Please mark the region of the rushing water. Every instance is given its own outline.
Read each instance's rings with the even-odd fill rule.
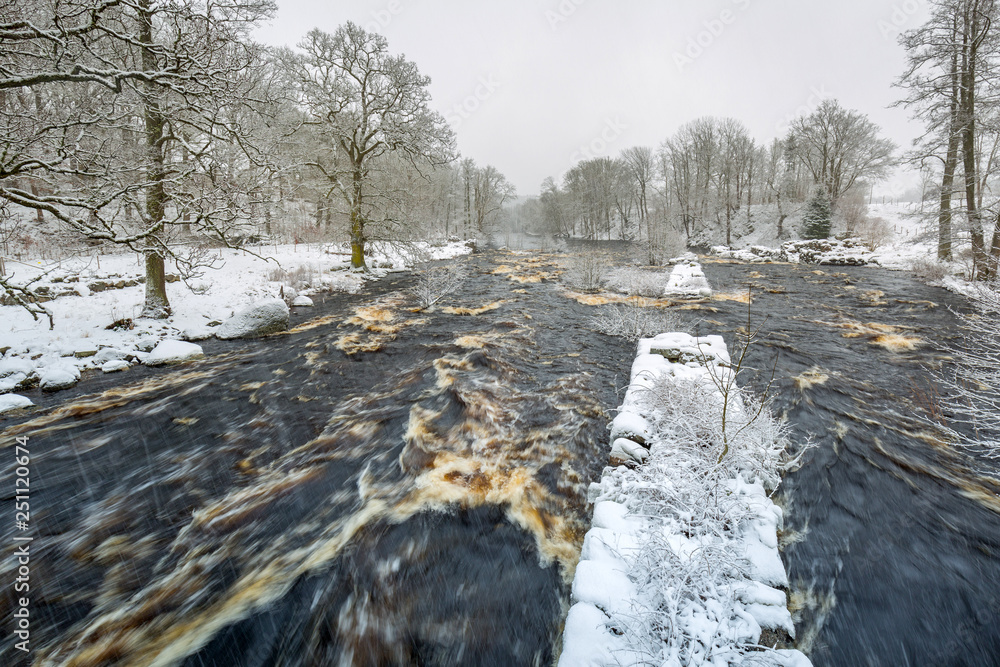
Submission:
[[[378,283],[361,295],[329,297],[288,333],[258,342],[207,342],[208,359],[171,370],[134,369],[123,387],[121,377],[92,377],[70,392],[33,396],[42,411],[1,421],[4,452],[17,434],[29,437],[32,454],[32,656],[38,665],[551,665],[580,544],[590,518],[584,494],[607,460],[607,411],[617,405],[633,352],[630,345],[591,332],[587,322],[602,298],[569,298],[557,284],[561,267],[551,256],[490,254],[461,260],[471,271],[461,290],[432,311],[417,311],[407,293],[412,277]],[[705,272],[723,296],[694,306],[702,334],[730,331],[746,323],[746,306],[735,299],[754,283],[753,319],[768,318],[750,361],[769,375],[776,354],[774,397],[799,440],[812,435],[817,446],[781,487],[788,517],[784,539],[802,645],[823,665],[1000,665],[1000,508],[996,487],[915,417],[934,400],[929,366],[946,361],[935,343],[958,333],[948,308],[962,300],[898,274],[873,269],[817,270],[805,267],[708,264]],[[12,581],[11,528],[0,523],[0,581]],[[0,613],[9,628],[14,597],[4,582]],[[0,665],[15,665],[20,658],[9,641],[0,646]],[[3,467],[0,488],[13,489],[9,466]]]
[[[474,276],[435,312],[416,312],[404,279],[357,297],[334,297],[288,334],[252,343],[211,343],[207,359],[172,371],[143,371],[138,382],[93,395],[95,383],[84,382],[74,396],[34,397],[53,406],[32,419],[8,420],[4,441],[26,434],[32,450],[32,643],[36,663],[72,665],[548,665],[553,659],[572,573],[589,520],[585,491],[606,462],[608,409],[617,405],[616,377],[627,370],[630,346],[592,332],[586,325],[592,311],[551,289],[560,267],[542,258],[499,256],[466,259]],[[0,649],[0,664],[14,664],[17,657],[8,641]],[[12,580],[10,549],[5,550],[0,577]],[[10,621],[12,598],[2,598],[4,625]]]
[[[1000,653],[1000,485],[990,480],[988,464],[973,462],[941,442],[920,416],[935,411],[936,393],[931,368],[949,361],[940,344],[960,335],[950,308],[964,308],[964,300],[941,289],[925,286],[905,274],[878,269],[710,264],[704,268],[712,284],[740,293],[753,284],[751,315],[756,325],[764,320],[762,340],[750,356],[766,382],[774,368],[776,409],[787,416],[795,439],[813,438],[817,447],[806,456],[806,464],[783,483],[787,520],[785,557],[800,617],[798,636],[817,666],[999,665]],[[736,303],[713,303],[701,327],[712,328],[720,321],[730,330],[746,323],[747,306]]]

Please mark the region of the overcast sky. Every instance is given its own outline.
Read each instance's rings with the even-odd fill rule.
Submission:
[[[813,108],[822,97],[835,97],[846,107],[864,112],[903,148],[921,131],[904,110],[887,108],[901,93],[891,86],[904,67],[904,53],[895,40],[899,30],[917,27],[927,16],[924,0],[559,0],[356,0],[351,2],[278,0],[279,15],[258,34],[264,43],[293,46],[314,26],[331,33],[348,19],[386,35],[391,52],[404,54],[432,79],[433,105],[453,123],[463,155],[497,167],[516,185],[519,195],[536,195],[545,176],[560,178],[577,159],[615,154],[632,145],[657,146],[685,123],[704,115],[741,119],[756,140],[766,143],[783,134],[790,119]],[[898,176],[879,189],[899,192],[909,179]]]

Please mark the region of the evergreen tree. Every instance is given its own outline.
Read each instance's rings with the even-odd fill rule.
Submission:
[[[830,199],[824,186],[818,186],[815,191],[807,206],[802,225],[802,234],[804,239],[824,239],[830,237],[832,212]]]

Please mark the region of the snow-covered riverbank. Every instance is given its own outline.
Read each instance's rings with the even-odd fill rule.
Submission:
[[[595,508],[593,526],[586,537],[573,585],[573,605],[566,621],[560,666],[567,667],[651,664],[676,666],[750,664],[802,667],[812,664],[800,651],[774,649],[772,644],[783,635],[795,636],[784,591],[789,585],[778,551],[777,532],[782,523],[782,511],[768,498],[779,482],[788,443],[774,417],[736,386],[729,355],[721,336],[697,338],[675,333],[641,341],[625,400],[611,426],[612,464],[589,494]]]
[[[74,384],[85,371],[99,369],[116,373],[142,361],[161,341],[178,340],[198,341],[213,336],[227,319],[249,305],[283,296],[291,304],[308,304],[309,299],[294,301],[296,292],[302,296],[324,291],[357,292],[365,280],[383,277],[388,271],[405,269],[416,261],[452,258],[470,252],[465,243],[451,243],[434,247],[422,242],[406,253],[388,248],[367,259],[373,269],[368,275],[348,272],[350,257],[334,246],[294,245],[254,248],[269,259],[234,249],[215,250],[214,267],[186,283],[172,277],[167,289],[173,314],[166,320],[140,319],[144,292],[143,269],[135,254],[97,255],[59,261],[18,264],[7,260],[7,271],[19,285],[35,280],[32,290],[47,299],[43,305],[53,313],[53,329],[45,317],[36,320],[19,305],[0,305],[0,397],[52,377],[51,389]],[[0,411],[26,406],[22,397],[8,396],[0,402]]]

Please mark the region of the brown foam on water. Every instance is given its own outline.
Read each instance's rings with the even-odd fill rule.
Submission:
[[[331,324],[338,321],[337,315],[326,315],[309,320],[283,332],[273,335],[287,335],[305,332],[324,326]]]
[[[478,307],[445,307],[441,309],[443,313],[462,316],[471,316],[473,317],[497,310],[507,302],[503,301],[497,301]]]
[[[593,306],[616,304],[623,304],[636,305],[642,308],[663,308],[675,306],[682,302],[664,298],[653,298],[638,296],[634,296],[605,292],[590,294],[566,290],[562,293],[567,297],[576,301],[582,305]]]
[[[743,292],[727,293],[713,293],[711,299],[718,301],[727,301],[745,304],[752,304],[752,298],[749,291],[741,291]]]
[[[914,336],[906,335],[904,327],[877,323],[864,323],[850,320],[839,322],[816,321],[815,323],[846,331],[841,335],[845,338],[867,338],[870,344],[876,345],[893,352],[913,351],[919,345],[923,343],[922,339]]]
[[[520,284],[537,284],[549,280],[554,280],[564,273],[564,269],[560,263],[548,255],[544,255],[533,257],[521,257],[509,255],[503,258],[503,262],[493,269],[492,274],[506,276],[510,281]]]
[[[803,392],[813,387],[825,384],[829,381],[830,376],[822,372],[820,368],[815,367],[793,378],[797,388]]]
[[[377,352],[396,339],[397,335],[405,329],[426,324],[426,319],[402,319],[401,311],[406,310],[403,297],[397,295],[384,298],[375,303],[355,308],[353,315],[345,320],[340,326],[354,327],[360,330],[341,335],[333,345],[348,355]]]
[[[283,597],[300,576],[329,567],[360,530],[380,522],[402,523],[420,513],[492,505],[502,507],[510,521],[534,537],[542,566],[558,565],[565,583],[571,582],[588,522],[584,502],[586,481],[577,467],[599,453],[596,437],[607,417],[588,391],[586,375],[576,371],[539,388],[512,363],[538,354],[527,330],[461,336],[454,342],[466,352],[442,355],[430,366],[405,371],[388,389],[344,401],[320,436],[290,451],[261,470],[248,463],[239,487],[197,508],[171,544],[157,547],[164,555],[156,578],[134,591],[117,586],[118,569],[111,568],[91,613],[58,643],[39,652],[39,664],[81,667],[113,662],[118,665],[173,665],[205,646],[219,631]],[[267,518],[282,516],[287,503],[307,507],[279,532],[260,532]],[[126,535],[100,543],[104,559],[136,550]],[[349,484],[329,483],[333,472],[350,465],[360,469]],[[556,465],[561,471],[556,482],[542,482],[539,470]],[[387,435],[390,424],[405,419],[402,441]],[[409,413],[400,410],[401,393],[411,388]],[[236,574],[221,590],[220,570]]]
[[[4,430],[0,447],[14,445],[14,435],[29,434],[36,437],[78,427],[80,420],[93,417],[99,419],[102,412],[127,405],[132,402],[158,393],[170,393],[175,396],[184,396],[199,391],[227,368],[228,364],[222,363],[208,369],[186,370],[160,375],[132,384],[107,390],[101,394],[82,397],[68,404],[56,408],[47,414]],[[214,361],[225,362],[239,357],[235,354],[215,357]]]

